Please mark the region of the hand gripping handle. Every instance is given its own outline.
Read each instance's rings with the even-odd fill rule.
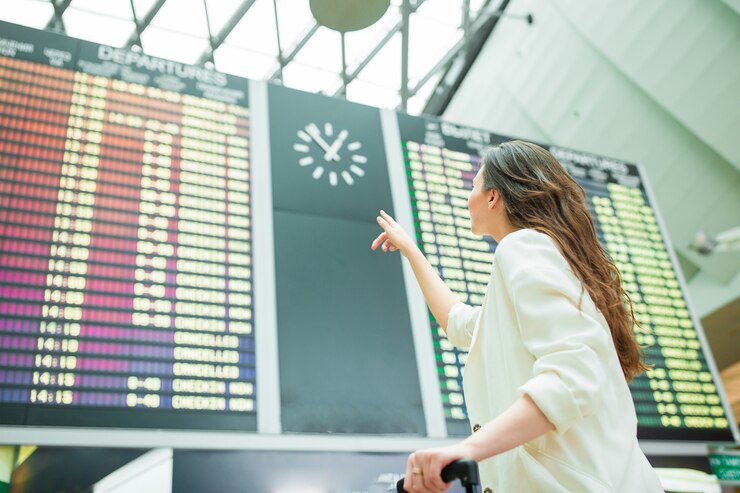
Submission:
[[[477,465],[472,459],[459,459],[447,465],[441,472],[441,477],[444,482],[450,482],[459,479],[468,492],[475,493],[480,491],[479,487],[480,483]],[[404,480],[402,477],[397,483],[397,493],[406,493],[404,489]]]

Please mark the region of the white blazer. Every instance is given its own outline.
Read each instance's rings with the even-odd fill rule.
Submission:
[[[450,309],[447,332],[450,342],[470,352],[462,376],[469,419],[474,431],[500,414],[524,393],[528,394],[556,429],[521,446],[479,463],[485,493],[575,493],[650,493],[663,491],[657,476],[638,445],[636,434],[637,419],[630,392],[622,372],[607,323],[585,290],[580,313],[578,304],[582,286],[554,241],[547,235],[531,229],[521,229],[506,235],[498,245],[483,306],[474,308],[459,302]]]

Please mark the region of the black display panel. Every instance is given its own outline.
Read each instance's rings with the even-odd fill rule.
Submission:
[[[380,231],[374,219],[381,208],[391,212],[393,208],[379,113],[377,109],[322,96],[313,95],[281,87],[270,87],[269,96],[275,251],[277,320],[283,432],[402,433],[422,435],[426,432],[401,261],[398,256],[384,256],[370,250],[370,242]]]
[[[657,221],[655,210],[637,167],[620,161],[562,148],[546,146],[586,191],[589,209],[594,219],[598,237],[621,271],[626,289],[634,302],[636,315],[643,328],[636,328],[637,340],[646,347],[647,362],[656,366],[629,384],[638,416],[638,435],[644,439],[707,440],[732,441],[732,433],[695,327],[686,305],[685,294],[676,274],[678,267],[671,262],[666,241]],[[398,118],[417,240],[423,252],[462,301],[475,305],[482,303],[496,244],[492,239],[471,235],[466,200],[479,167],[482,148],[512,139],[487,132],[435,120],[399,114]],[[451,345],[430,313],[436,360],[448,431],[452,435],[468,435],[469,429],[462,391],[461,371],[467,355]]]
[[[249,115],[246,80],[135,53],[1,23],[0,28],[4,56],[0,56],[0,313],[0,422],[8,424],[256,430],[249,151]]]
[[[287,452],[283,451],[174,451],[172,493],[199,493],[205,490],[225,492],[246,491],[257,493],[282,492],[353,492],[384,493],[396,490],[395,485],[405,471],[408,453],[367,453],[300,451]],[[459,481],[454,481],[448,493],[461,493],[465,490]]]

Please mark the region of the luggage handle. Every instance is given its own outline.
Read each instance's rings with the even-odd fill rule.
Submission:
[[[480,482],[478,468],[476,462],[470,459],[459,459],[447,465],[441,472],[441,477],[444,482],[450,482],[459,479],[468,493],[480,493]],[[404,480],[402,477],[397,483],[397,493],[406,493],[404,489]]]

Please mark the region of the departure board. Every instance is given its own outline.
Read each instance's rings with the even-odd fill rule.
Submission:
[[[647,362],[655,367],[630,383],[638,417],[639,437],[647,439],[732,440],[731,429],[716,387],[716,377],[709,369],[696,327],[688,310],[683,289],[679,282],[654,210],[641,175],[636,166],[611,159],[549,146],[550,152],[561,162],[586,192],[589,207],[600,240],[622,273],[625,287],[634,303],[637,317],[642,327],[634,328],[638,341],[646,347]],[[482,148],[512,139],[487,132],[438,121],[399,114],[398,118],[415,230],[419,246],[460,300],[473,305],[481,305],[490,275],[496,243],[491,239],[474,236],[470,231],[467,201],[473,178],[479,169]],[[462,375],[466,354],[451,345],[430,312],[429,316],[447,427],[449,435],[468,435],[469,429],[462,390]]]
[[[3,24],[0,63],[0,313],[0,417],[5,424],[60,424],[178,428],[256,429],[250,190],[248,81],[135,53]]]

